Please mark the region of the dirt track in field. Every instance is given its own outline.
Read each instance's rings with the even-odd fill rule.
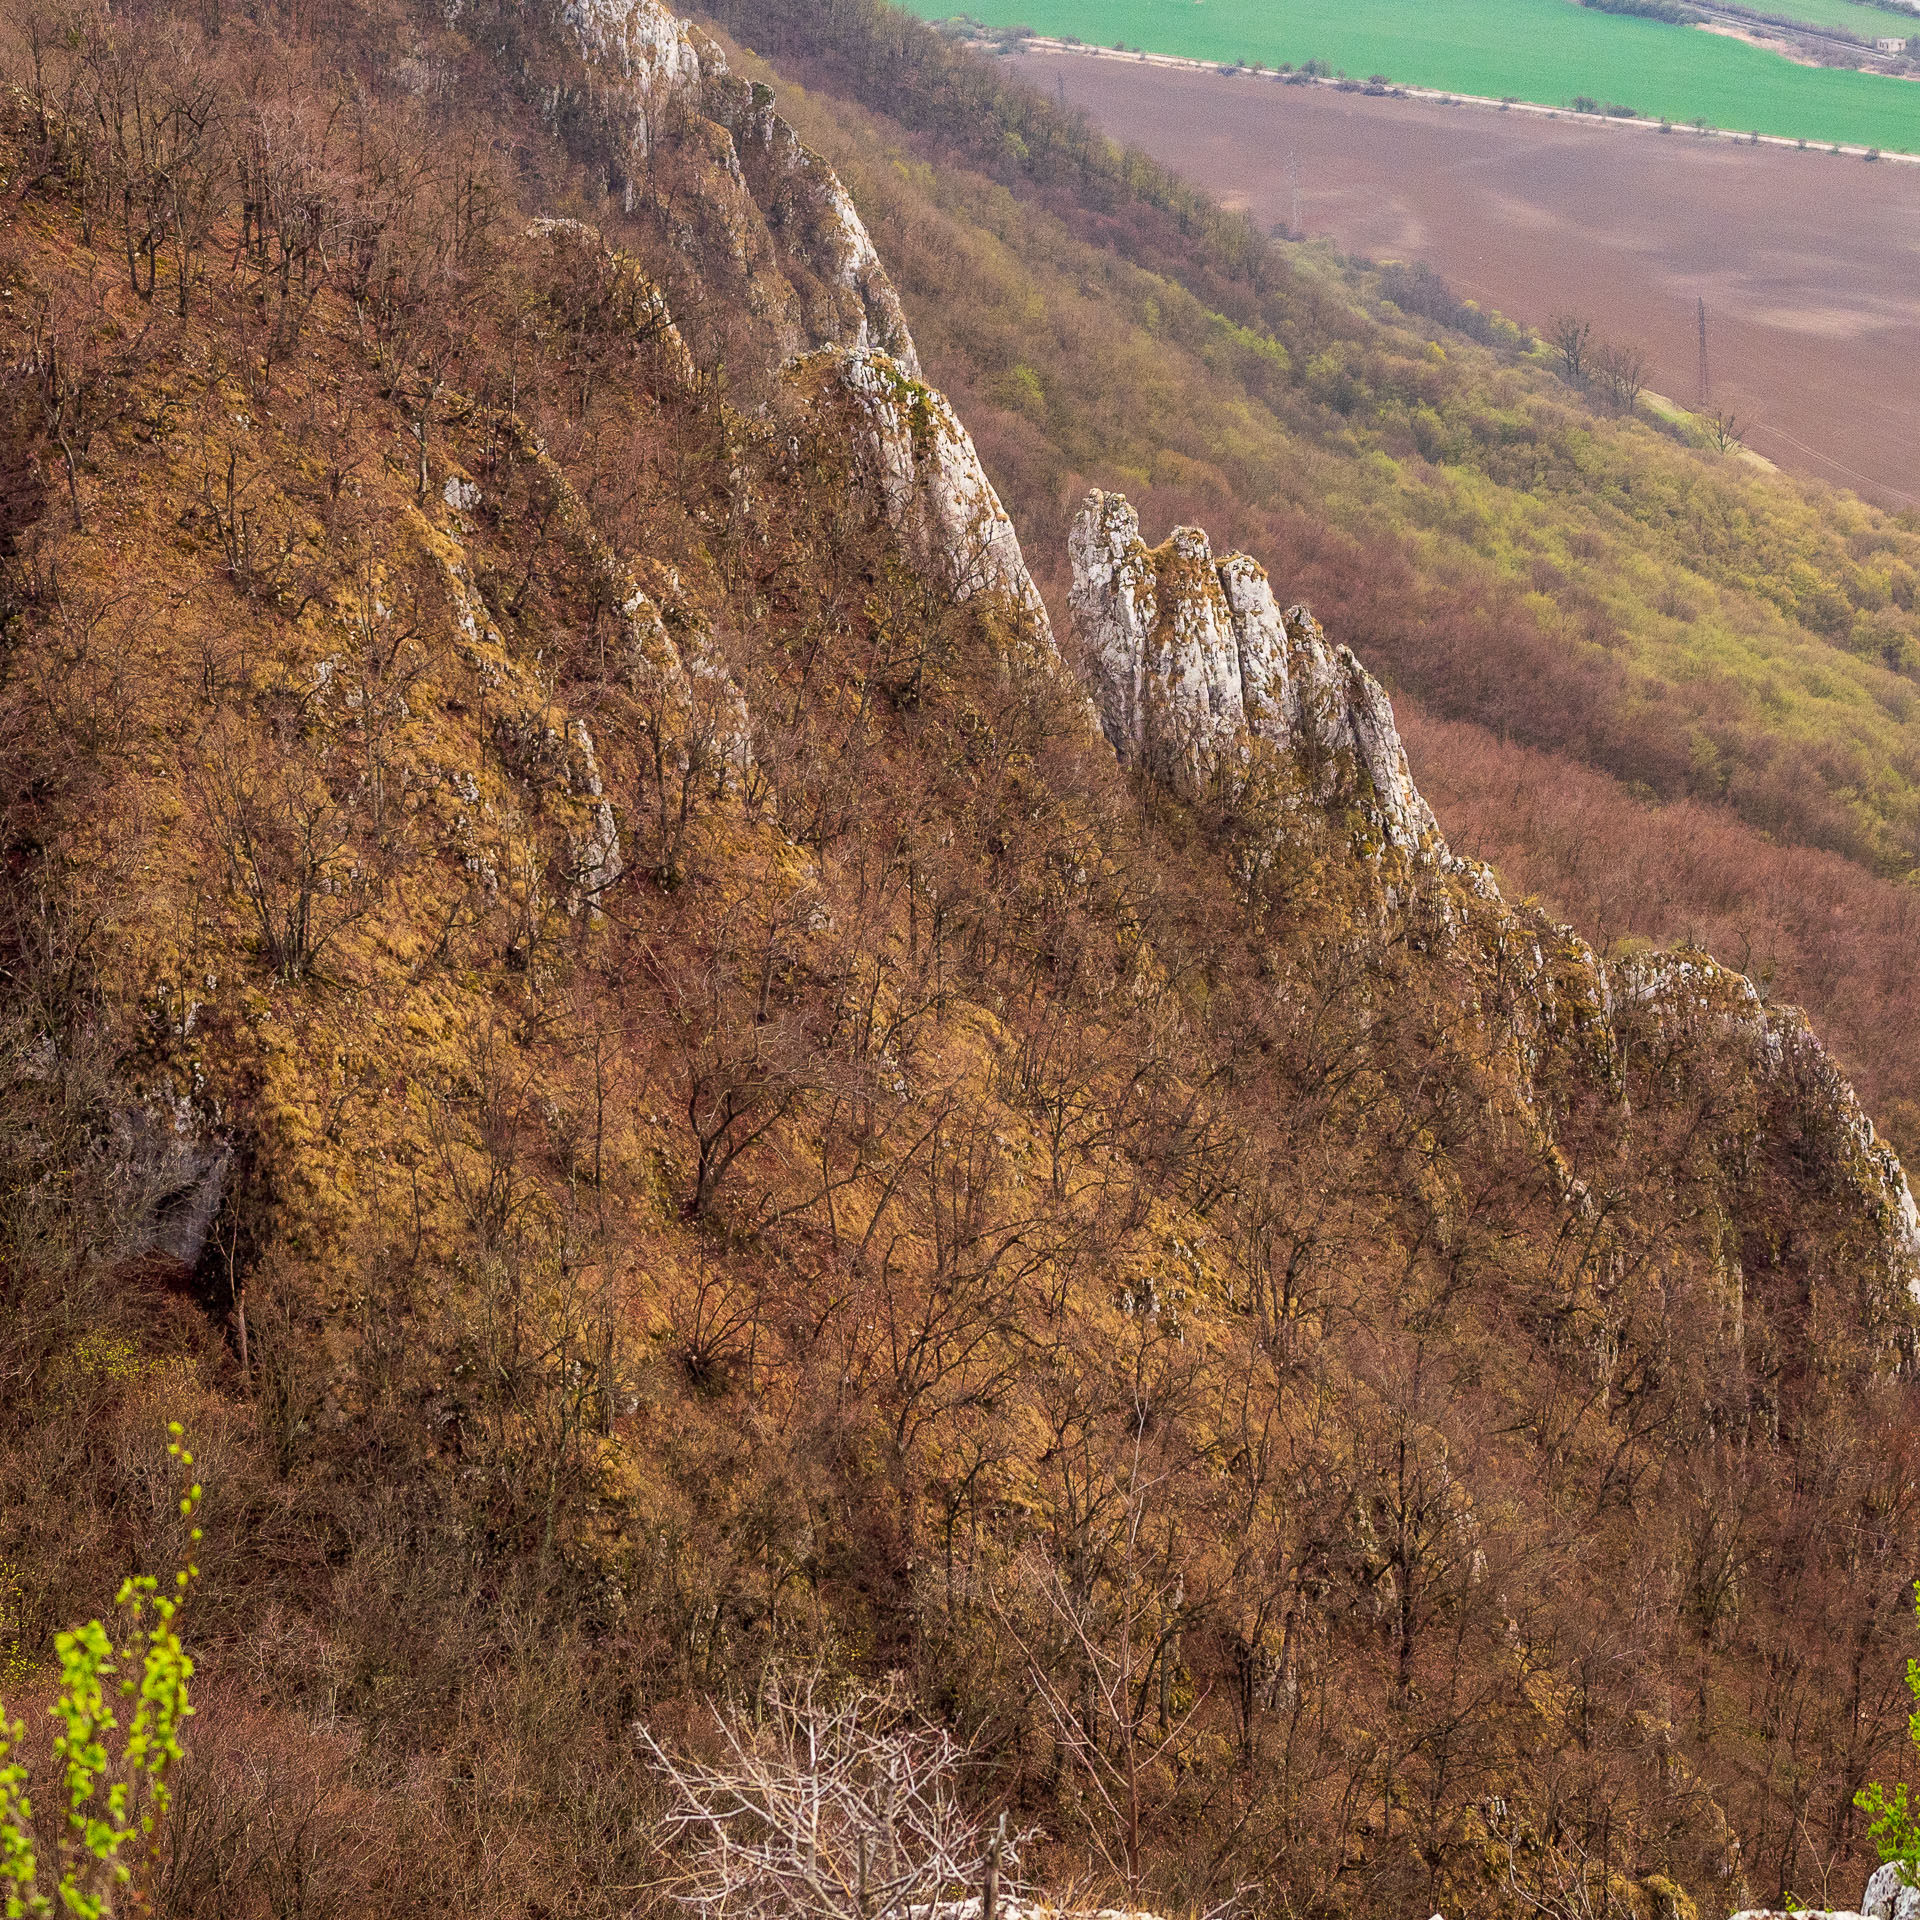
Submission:
[[[1291,220],[1290,154],[1298,157],[1301,227],[1352,254],[1427,262],[1459,292],[1538,328],[1561,308],[1591,316],[1596,333],[1643,344],[1653,367],[1650,385],[1685,405],[1697,405],[1697,299],[1708,303],[1711,403],[1735,414],[1751,446],[1783,467],[1854,488],[1891,506],[1920,506],[1920,167],[1425,101],[1382,98],[1073,53],[1038,52],[1012,61],[1024,77],[1270,227]]]

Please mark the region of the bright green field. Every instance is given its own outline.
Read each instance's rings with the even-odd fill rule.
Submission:
[[[1748,44],[1686,27],[1598,12],[1561,0],[968,0],[968,10],[994,27],[1028,26],[1040,32],[1216,61],[1327,62],[1339,72],[1492,97],[1566,106],[1577,96],[1631,106],[1644,116],[1896,151],[1920,151],[1920,83],[1845,70],[1802,67]],[[952,13],[952,0],[907,0],[930,19]],[[1850,8],[1883,23],[1897,33],[1901,20],[1876,9]]]

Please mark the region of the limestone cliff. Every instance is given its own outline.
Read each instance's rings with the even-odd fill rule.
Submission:
[[[1021,612],[1050,648],[1051,634],[1047,611],[1025,563],[1017,533],[983,468],[970,436],[945,397],[916,378],[909,363],[874,350],[832,349],[799,358],[785,369],[789,386],[826,424],[837,427],[911,552],[960,601],[983,595],[998,597]]]
[[[1920,1220],[1903,1171],[1799,1011],[1768,1006],[1752,983],[1696,953],[1639,955],[1610,965],[1533,907],[1506,903],[1487,868],[1454,855],[1413,779],[1387,695],[1350,649],[1330,641],[1304,606],[1283,607],[1264,569],[1246,554],[1215,555],[1204,531],[1184,526],[1150,549],[1125,498],[1094,490],[1070,528],[1071,609],[1096,720],[1117,756],[1186,797],[1229,792],[1257,772],[1278,770],[1287,809],[1309,808],[1346,825],[1354,849],[1376,866],[1379,911],[1462,970],[1462,1018],[1479,1022],[1499,1002],[1517,1124],[1556,1162],[1553,1083],[1566,1071],[1611,1088],[1625,1056],[1650,1038],[1734,1059],[1753,1090],[1752,1138],[1793,1142],[1860,1226],[1894,1292],[1920,1297]],[[951,404],[925,382],[898,298],[842,182],[777,113],[771,90],[735,76],[717,44],[655,0],[565,0],[555,18],[577,65],[547,90],[546,111],[560,126],[585,131],[627,207],[652,207],[680,267],[678,280],[647,309],[679,366],[690,366],[681,323],[739,342],[731,364],[747,382],[772,377],[754,433],[814,435],[897,538],[904,557],[954,600],[998,600],[1059,670],[1048,618],[1011,522]],[[709,655],[690,665],[637,588],[622,603],[647,609],[633,655],[666,691],[685,750],[702,762],[744,758],[749,728],[744,706]],[[579,896],[590,900],[620,869],[613,810],[596,803],[577,855]],[[544,222],[537,234],[556,249],[598,244],[591,232]],[[588,743],[576,784],[595,803],[598,775]]]
[[[730,374],[750,388],[771,372],[780,396],[797,400],[838,441],[909,551],[959,600],[990,594],[1014,606],[1043,641],[1049,637],[1046,609],[1025,565],[1015,530],[950,404],[922,380],[918,355],[895,291],[843,183],[777,113],[771,89],[736,77],[713,40],[654,0],[565,0],[558,20],[581,69],[549,89],[546,110],[561,123],[587,121],[626,205],[654,204],[682,264],[671,316],[662,297],[657,318],[680,353],[680,319],[700,319],[710,332],[747,329],[746,351],[729,357]],[[572,222],[541,222],[541,233],[559,246]]]
[[[1193,792],[1244,756],[1249,741],[1265,741],[1299,770],[1306,792],[1320,804],[1356,808],[1388,843],[1409,853],[1445,857],[1437,822],[1414,786],[1385,693],[1347,647],[1332,647],[1303,606],[1281,612],[1263,568],[1243,554],[1216,561],[1204,531],[1181,526],[1159,548],[1146,548],[1133,507],[1121,496],[1096,490],[1088,496],[1071,530],[1072,605],[1093,675],[1095,699],[1106,736],[1124,761],[1138,761],[1181,791]]]
[[[547,90],[545,109],[558,124],[588,138],[630,212],[643,201],[657,209],[701,296],[764,335],[776,358],[824,345],[885,351],[917,378],[918,360],[898,299],[853,202],[831,167],[805,147],[775,109],[770,89],[734,76],[720,47],[656,0],[563,0],[557,19],[583,70],[557,79]]]
[[[1718,1048],[1734,1059],[1759,1099],[1744,1137],[1790,1143],[1857,1223],[1891,1296],[1920,1300],[1920,1218],[1904,1170],[1798,1008],[1769,1006],[1751,981],[1698,952],[1639,954],[1609,965],[1575,934],[1530,905],[1509,905],[1486,866],[1454,856],[1413,780],[1387,695],[1348,648],[1331,646],[1304,606],[1281,612],[1264,569],[1242,553],[1217,559],[1203,530],[1180,526],[1156,549],[1145,546],[1135,509],[1120,495],[1091,491],[1070,529],[1071,604],[1101,726],[1118,756],[1188,798],[1225,790],[1263,747],[1273,751],[1290,781],[1293,805],[1309,802],[1352,824],[1355,850],[1394,861],[1382,879],[1381,908],[1417,924],[1421,946],[1458,956],[1469,980],[1460,1017],[1476,1024],[1488,1016],[1488,997],[1503,998],[1519,1121],[1540,1152],[1557,1161],[1552,1104],[1539,1090],[1549,1056],[1608,1086],[1630,1048]]]

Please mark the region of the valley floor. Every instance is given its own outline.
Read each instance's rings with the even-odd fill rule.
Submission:
[[[1782,467],[1851,488],[1894,508],[1920,504],[1911,426],[1920,391],[1920,168],[1518,112],[1507,114],[1050,50],[1012,58],[1020,74],[1268,226],[1285,226],[1294,211],[1289,166],[1297,162],[1301,227],[1359,256],[1426,261],[1464,295],[1538,328],[1563,308],[1589,316],[1597,334],[1645,346],[1654,388],[1697,405],[1697,304],[1703,296],[1709,310],[1711,402],[1736,416],[1751,446]]]

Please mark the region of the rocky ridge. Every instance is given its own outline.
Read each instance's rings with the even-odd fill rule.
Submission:
[[[941,1607],[933,1558],[863,1534],[881,1459],[922,1513],[974,1433],[1007,1459],[984,1486],[986,1574],[1029,1605],[1028,1550],[1074,1522],[1038,1408],[1065,1380],[1121,1438],[1142,1435],[1134,1351],[1200,1370],[1151,1443],[1196,1463],[1152,1494],[1198,1540],[1221,1631],[1181,1618],[1201,1582],[1170,1562],[1161,1622],[1226,1755],[1241,1682],[1252,1780],[1288,1714],[1449,1713],[1439,1638],[1393,1682],[1379,1657],[1396,1563],[1379,1521],[1411,1446],[1436,1492],[1429,1529],[1489,1702],[1482,1761],[1533,1796],[1513,1753],[1572,1750],[1560,1651],[1542,1635],[1554,1687],[1507,1694],[1517,1616],[1582,1566],[1561,1618],[1641,1643],[1633,1571],[1684,1564],[1682,1520],[1715,1521],[1717,1448],[1769,1463],[1740,1493],[1758,1512],[1808,1459],[1856,1461],[1869,1499],[1879,1411],[1906,1394],[1917,1223],[1903,1174],[1804,1021],[1699,952],[1608,960],[1450,849],[1415,786],[1385,692],[1245,555],[1218,556],[1197,528],[1149,549],[1125,500],[1097,494],[1074,532],[1076,635],[1060,644],[964,426],[888,321],[885,276],[846,249],[831,182],[754,95],[755,134],[692,31],[650,5],[569,16],[550,111],[621,145],[607,178],[658,219],[498,220],[469,280],[477,344],[433,419],[387,414],[361,339],[323,306],[306,335],[322,382],[405,432],[399,459],[367,460],[351,522],[313,581],[239,570],[216,538],[205,441],[155,416],[102,438],[84,491],[127,603],[172,611],[141,639],[136,750],[97,749],[61,827],[63,872],[86,889],[133,845],[98,999],[137,1041],[111,1117],[130,1230],[100,1253],[112,1287],[164,1279],[228,1321],[244,1377],[252,1277],[255,1363],[305,1368],[271,1484],[390,1436],[379,1476],[446,1500],[448,1551],[567,1567],[552,1614],[608,1636],[608,1780],[630,1776],[631,1673],[693,1673],[709,1630],[778,1646],[802,1569],[842,1646],[880,1646],[908,1604]],[[1653,1805],[1630,1903],[1676,1920],[1674,1869],[1718,1913],[1739,1904],[1728,1769],[1653,1712],[1626,1692],[1592,1803]],[[990,1301],[982,1359],[905,1453],[906,1375],[843,1394],[877,1302],[945,1311],[984,1224],[1035,1275]],[[300,531],[321,444],[293,409],[212,406],[209,423],[272,531]],[[1856,1620],[1881,1576],[1821,1514],[1756,1546]],[[1457,1868],[1356,1883],[1471,1911],[1489,1862],[1466,1798]],[[1296,1462],[1215,1465],[1229,1398],[1277,1410]],[[746,1364],[702,1329],[713,1276],[776,1302]],[[509,1298],[527,1305],[527,1365],[474,1364]],[[1756,1578],[1741,1599],[1756,1644],[1803,1631]],[[217,276],[196,305],[188,390],[223,339]],[[976,1611],[973,1638],[927,1656],[964,1690],[998,1626]],[[387,1674],[419,1642],[343,1640],[342,1669]],[[319,1570],[342,1637],[389,1612]],[[1293,1581],[1328,1681],[1268,1604]],[[1573,1389],[1579,1435],[1534,1421],[1534,1388]],[[1421,1399],[1428,1353],[1459,1369],[1471,1400]],[[758,1497],[797,1461],[809,1479],[788,1515]],[[454,1619],[473,1589],[400,1571]],[[554,1696],[570,1782],[579,1696]],[[62,808],[59,731],[43,777]]]
[[[1293,808],[1308,804],[1349,822],[1356,851],[1391,865],[1382,875],[1382,908],[1412,915],[1425,943],[1488,955],[1518,972],[1524,1009],[1513,1063],[1539,1150],[1557,1159],[1551,1116],[1534,1091],[1547,1052],[1573,1057],[1587,1074],[1610,1085],[1624,1052],[1647,1027],[1732,1048],[1767,1099],[1770,1130],[1799,1140],[1821,1163],[1832,1191],[1855,1199],[1894,1291],[1920,1302],[1920,1217],[1904,1170],[1798,1008],[1770,1006],[1752,981],[1698,952],[1634,954],[1609,965],[1579,936],[1533,907],[1506,902],[1489,867],[1453,854],[1413,780],[1387,694],[1348,648],[1332,646],[1304,606],[1281,611],[1264,568],[1243,553],[1217,558],[1203,529],[1178,526],[1158,548],[1144,544],[1136,511],[1121,495],[1092,490],[1070,529],[1071,605],[1101,727],[1119,758],[1189,800],[1231,789],[1262,753],[1279,763]]]
[[[939,579],[957,601],[985,596],[1006,602],[1051,652],[1051,621],[1026,564],[1016,531],[980,462],[972,439],[945,397],[911,375],[907,363],[879,351],[835,347],[797,358],[783,370],[790,389],[827,422],[836,423],[867,484],[883,503],[887,517],[918,565]]]
[[[1651,1026],[1732,1050],[1764,1094],[1767,1132],[1809,1142],[1834,1192],[1853,1198],[1894,1291],[1920,1301],[1920,1219],[1904,1171],[1798,1009],[1771,1007],[1750,981],[1699,953],[1633,955],[1612,964],[1536,908],[1504,901],[1490,868],[1453,852],[1414,780],[1386,692],[1349,648],[1330,641],[1304,606],[1282,607],[1265,569],[1246,554],[1215,555],[1204,529],[1182,526],[1150,548],[1125,497],[1093,489],[1072,522],[1070,607],[1095,722],[1120,760],[1188,800],[1229,789],[1259,766],[1279,774],[1287,806],[1346,821],[1356,850],[1379,866],[1381,908],[1506,983],[1521,1123],[1557,1162],[1551,1102],[1538,1094],[1549,1062],[1575,1061],[1581,1073],[1611,1087],[1624,1054]],[[654,0],[568,0],[559,17],[590,79],[588,92],[631,196],[661,169],[683,169],[670,235],[688,259],[695,302],[738,297],[775,372],[769,425],[789,414],[844,458],[913,563],[955,599],[1001,602],[1063,680],[1069,677],[1015,530],[952,405],[926,382],[899,300],[843,184],[777,114],[770,89],[735,77],[716,43]],[[646,655],[678,690],[691,678],[648,602]],[[681,329],[661,298],[657,315],[682,363]],[[589,849],[587,867],[612,871]]]
[[[1504,901],[1490,869],[1453,853],[1413,778],[1387,694],[1350,649],[1330,641],[1304,606],[1283,607],[1264,568],[1246,554],[1216,555],[1203,529],[1182,526],[1150,548],[1125,497],[1094,489],[1070,527],[1071,609],[1090,714],[1119,760],[1189,801],[1230,791],[1255,769],[1277,774],[1286,809],[1336,820],[1375,875],[1378,924],[1460,965],[1463,1019],[1503,1027],[1517,1123],[1580,1207],[1586,1186],[1560,1152],[1549,1085],[1567,1072],[1613,1095],[1624,1056],[1653,1032],[1734,1053],[1762,1097],[1752,1137],[1796,1142],[1857,1221],[1893,1292],[1920,1301],[1920,1218],[1903,1169],[1799,1010],[1769,1006],[1754,984],[1699,952],[1636,955],[1610,964],[1534,906]],[[998,603],[1066,688],[1072,680],[1013,526],[955,409],[926,382],[899,300],[844,185],[775,112],[771,90],[733,75],[719,46],[655,0],[567,0],[555,19],[574,57],[543,103],[557,125],[590,134],[627,198],[675,180],[667,231],[687,270],[677,301],[712,309],[737,301],[772,372],[754,429],[770,438],[804,430],[837,452],[910,563],[955,600]],[[617,608],[630,690],[659,720],[683,776],[721,780],[750,758],[751,714],[695,618],[663,607],[612,550],[545,449],[527,439],[519,454],[542,474],[581,570]],[[467,651],[516,696],[497,728],[511,760],[539,783],[568,843],[565,896],[570,912],[592,911],[631,864],[591,730],[582,716],[548,717],[475,589],[463,541],[480,482],[455,471],[443,490],[451,524],[433,538]],[[583,221],[542,218],[523,237],[560,267],[618,281],[635,325],[655,343],[662,382],[685,388],[697,379],[683,308]]]

